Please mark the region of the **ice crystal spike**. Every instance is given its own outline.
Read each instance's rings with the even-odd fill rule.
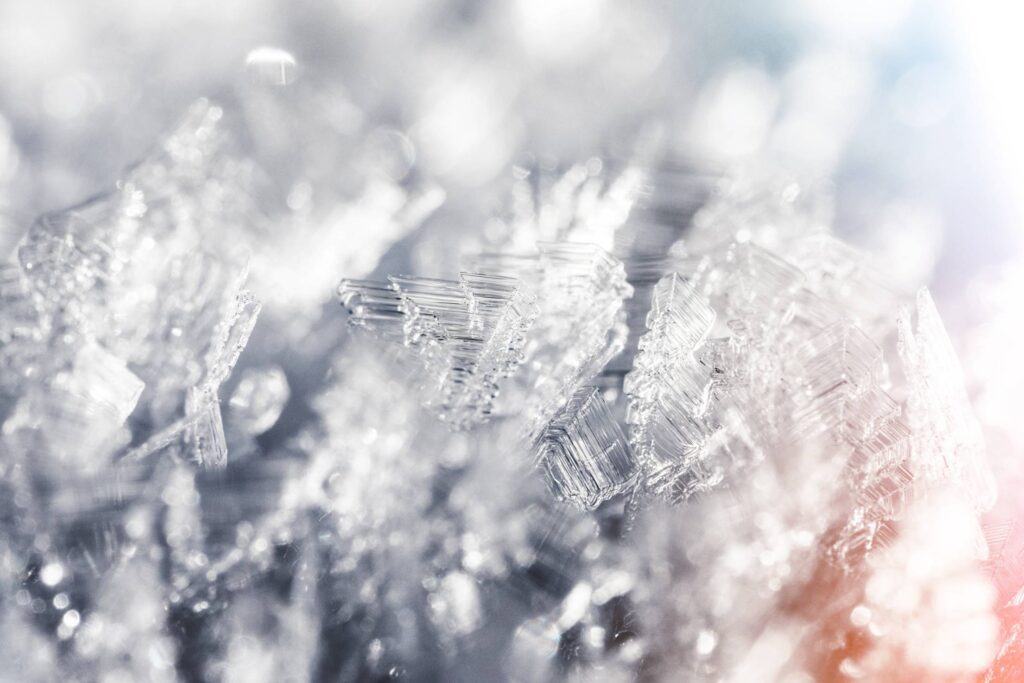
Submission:
[[[665,335],[675,343],[674,349],[664,348],[665,353],[673,350],[682,355],[691,354],[704,339],[710,330],[715,319],[715,313],[695,290],[678,273],[673,273],[660,280],[652,295],[651,306],[647,321],[648,331],[655,331],[660,335]],[[649,338],[645,345],[655,344],[653,338]]]
[[[556,497],[570,501],[583,508],[593,508],[632,485],[636,475],[636,467],[621,429],[611,416],[606,403],[597,388],[584,387],[578,390],[547,427],[536,445],[537,461]]]
[[[488,419],[501,381],[512,373],[521,361],[527,332],[536,314],[533,299],[514,278],[463,272],[458,281],[392,276],[389,284],[345,279],[337,289],[342,302],[350,312],[350,324],[377,332],[384,339],[401,342],[420,358],[425,378],[428,405],[455,428],[465,428]]]
[[[904,307],[898,321],[898,347],[908,385],[908,415],[911,434],[912,459],[916,473],[925,481],[931,483],[949,483],[957,486],[976,509],[984,511],[993,505],[996,493],[994,478],[988,465],[983,439],[963,383],[963,375],[951,343],[929,292],[923,288],[917,293],[915,308]]]
[[[848,465],[851,470],[859,477],[868,478],[887,468],[902,462],[908,458],[910,453],[910,430],[903,417],[895,417],[880,424],[873,434],[857,443]]]
[[[204,407],[190,412],[153,433],[142,443],[120,454],[119,459],[128,462],[135,462],[143,460],[166,449],[175,448],[185,439],[190,438],[191,430],[202,421],[207,419],[207,412]]]
[[[35,386],[25,392],[4,424],[3,431],[8,441],[21,451],[34,453],[38,461],[36,467],[52,476],[72,478],[83,473],[93,473],[106,466],[106,456],[126,440],[115,407],[103,406],[87,397],[56,386],[47,388]]]
[[[348,311],[350,325],[365,328],[390,341],[404,342],[405,315],[402,298],[396,288],[392,283],[367,280],[343,279],[336,290],[342,304]]]
[[[827,543],[826,554],[835,564],[847,572],[857,571],[868,552],[886,548],[894,536],[891,530],[892,523],[902,519],[918,499],[918,486],[910,458],[910,432],[902,418],[896,417],[886,422],[869,438],[855,445],[847,463],[853,506],[844,525],[834,533]]]
[[[988,552],[984,562],[984,567],[990,576],[997,591],[999,605],[1024,605],[1024,524],[1015,513],[1012,518],[1007,519],[1002,515],[995,515],[982,527]]]
[[[239,289],[232,306],[230,303],[225,317],[220,321],[206,359],[207,373],[205,384],[214,391],[230,374],[247,344],[262,306],[261,302],[248,289]]]
[[[626,377],[624,389],[628,396],[629,440],[644,469],[648,487],[659,493],[668,493],[678,476],[689,470],[699,478],[703,471],[698,464],[714,428],[706,419],[710,401],[711,375],[693,354],[714,325],[715,314],[704,298],[678,274],[674,273],[662,279],[654,289],[647,325],[648,331],[640,340],[634,370]]]
[[[207,468],[221,468],[226,465],[228,456],[220,405],[215,396],[200,388],[193,388],[188,395],[186,410],[188,416],[195,419],[189,423],[187,434],[192,451],[191,456],[200,465]]]
[[[850,476],[854,506],[847,522],[829,541],[828,555],[845,569],[852,570],[870,549],[884,544],[884,524],[901,517],[914,497],[914,475],[909,466],[909,432],[901,416],[901,407],[879,384],[883,367],[882,350],[858,327],[847,321],[839,321],[821,330],[795,350],[789,362],[790,372],[797,378],[791,437],[806,442],[824,437],[833,444],[822,447],[848,452],[846,466]]]
[[[67,350],[73,354],[64,364],[53,367],[43,376],[48,383],[24,382],[15,410],[4,425],[4,431],[37,442],[38,446],[31,446],[44,461],[59,461],[69,466],[68,472],[92,472],[106,465],[108,452],[126,439],[126,432],[121,428],[134,409],[144,388],[142,381],[117,358],[93,342]]]

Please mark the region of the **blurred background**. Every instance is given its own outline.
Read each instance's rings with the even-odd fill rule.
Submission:
[[[757,158],[834,179],[840,232],[882,250],[908,282],[930,278],[943,297],[1017,252],[1024,142],[1018,68],[1024,50],[1010,33],[1022,13],[1004,3],[924,0],[869,0],[853,5],[835,0],[701,1],[517,0],[513,2],[244,0],[160,2],[132,0],[7,0],[0,4],[0,203],[7,217],[8,242],[37,213],[66,206],[107,186],[200,96],[234,98],[254,81],[246,57],[258,46],[278,47],[293,55],[296,97],[317,97],[336,136],[377,133],[382,149],[399,143],[406,162],[444,186],[451,209],[482,226],[489,215],[490,187],[507,185],[509,165],[526,153],[572,161],[607,152],[654,126],[670,146],[703,159],[731,163]]]

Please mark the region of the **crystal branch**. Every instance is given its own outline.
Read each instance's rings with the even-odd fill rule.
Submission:
[[[557,498],[571,501],[583,508],[593,508],[628,488],[636,481],[636,467],[621,429],[613,419],[599,390],[593,387],[584,387],[578,390],[547,427],[535,446],[537,463],[546,476],[550,487]]]
[[[667,493],[675,479],[688,470],[694,471],[705,454],[706,443],[715,429],[707,420],[712,383],[710,373],[693,355],[711,330],[716,315],[707,302],[678,274],[674,273],[662,279],[654,289],[648,321],[648,332],[641,338],[635,368],[626,378],[625,390],[629,398],[627,422],[630,426],[630,443],[644,467],[647,486],[657,493]]]

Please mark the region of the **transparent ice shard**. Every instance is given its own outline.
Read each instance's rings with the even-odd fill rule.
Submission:
[[[69,472],[93,472],[106,465],[109,450],[121,445],[126,438],[123,425],[135,408],[144,387],[142,381],[117,358],[93,342],[80,347],[64,368],[48,378],[44,375],[41,379],[49,383],[25,381],[15,408],[4,424],[4,433],[28,440],[23,446],[37,452],[37,457],[63,463]]]
[[[224,222],[245,221],[251,212],[240,171],[223,150],[224,133],[217,124],[222,112],[204,100],[193,107],[183,123],[148,156],[129,171],[114,188],[66,210],[45,215],[33,224],[18,249],[19,260],[31,284],[51,306],[65,308],[77,324],[121,357],[134,361],[135,349],[131,348],[148,330],[148,313],[168,279],[175,256],[191,253],[221,233]]]
[[[227,462],[227,447],[219,401],[204,388],[196,387],[189,391],[186,404],[186,417],[194,419],[189,421],[187,433],[193,459],[200,465],[207,468],[223,468]]]
[[[127,434],[122,428],[123,422],[112,407],[105,407],[84,396],[56,387],[49,388],[34,386],[26,390],[3,425],[4,436],[19,452],[34,453],[38,461],[35,466],[52,476],[69,477],[101,470],[107,463],[107,457],[111,451],[127,442]]]
[[[898,322],[898,348],[908,386],[908,417],[911,430],[912,461],[916,474],[930,484],[949,483],[959,488],[974,507],[981,512],[994,504],[996,492],[994,477],[988,465],[983,438],[965,389],[960,365],[929,292],[922,288],[917,294],[915,306],[902,309]]]
[[[75,356],[71,372],[57,377],[58,384],[68,391],[96,404],[102,408],[111,410],[118,421],[123,423],[134,410],[145,386],[143,382],[120,360],[93,342],[82,347]]]
[[[392,276],[389,283],[344,279],[337,290],[342,302],[350,311],[350,324],[369,329],[389,341],[400,341],[421,360],[428,405],[455,428],[465,428],[485,420],[489,417],[502,380],[510,375],[521,362],[527,332],[536,314],[533,299],[514,278],[463,272],[458,281]]]
[[[630,454],[625,435],[611,416],[606,403],[599,390],[593,387],[584,387],[577,391],[546,428],[535,446],[538,467],[544,472],[550,488],[557,498],[567,500],[585,509],[593,508],[628,488],[635,482],[637,467]]]
[[[351,279],[344,279],[338,286],[337,292],[342,304],[349,312],[349,325],[369,330],[386,341],[404,343],[406,314],[402,297],[392,282]]]
[[[141,388],[106,360],[108,356],[129,365],[146,387],[144,413],[138,423],[155,431],[132,455],[151,451],[153,445],[176,433],[188,389],[203,384],[203,391],[215,393],[232,369],[251,332],[260,305],[245,288],[247,258],[225,234],[234,225],[248,225],[255,215],[245,163],[228,154],[228,137],[221,124],[222,110],[204,99],[193,106],[179,126],[167,136],[113,188],[70,209],[43,216],[31,227],[17,253],[28,291],[19,295],[20,311],[37,308],[36,335],[48,335],[52,344],[43,367],[39,358],[13,357],[17,349],[0,354],[40,380],[56,376],[56,384],[110,409],[114,422],[123,422],[138,400]],[[70,359],[64,358],[66,349],[56,347],[59,340],[70,349]],[[25,334],[22,325],[11,333]]]
[[[998,597],[997,604],[1003,606],[1024,604],[1022,600],[1024,596],[1024,525],[1012,510],[1009,517],[1002,510],[1003,514],[995,514],[984,522],[983,529],[987,552],[983,566],[996,588]]]
[[[118,460],[129,462],[141,461],[166,449],[174,447],[184,441],[193,427],[206,418],[205,406],[174,420],[152,433],[140,444],[125,451],[118,456]],[[206,395],[206,400],[215,400]]]
[[[904,462],[910,456],[910,431],[901,410],[901,415],[887,420],[880,424],[873,434],[856,442],[848,466],[859,479],[868,479],[888,468]]]
[[[567,243],[539,243],[541,277],[539,298],[541,311],[538,321],[536,352],[528,361],[546,368],[547,378],[538,378],[533,386],[539,390],[538,401],[549,409],[561,401],[578,386],[596,376],[622,348],[625,342],[624,303],[633,293],[632,287],[627,283],[623,264],[603,250],[592,245]]]
[[[707,420],[712,382],[712,376],[693,354],[711,331],[716,314],[704,298],[678,274],[673,273],[662,279],[654,289],[648,320],[648,331],[641,339],[634,369],[626,378],[624,387],[628,400],[629,441],[645,470],[646,485],[657,493],[667,493],[680,474],[696,466],[704,454],[707,441],[716,429]],[[698,476],[701,470],[693,469]]]
[[[886,524],[903,516],[914,497],[915,477],[908,461],[910,432],[903,419],[901,406],[881,387],[884,365],[882,350],[858,327],[849,321],[838,321],[812,336],[794,351],[787,364],[795,380],[794,407],[790,435],[799,441],[810,442],[823,439],[830,445],[822,445],[844,454],[853,501],[848,520],[829,540],[828,555],[848,571],[856,567],[867,551],[886,542]]]
[[[228,307],[226,314],[218,324],[206,359],[207,375],[204,381],[207,386],[216,389],[230,374],[247,344],[257,320],[262,304],[248,289],[240,288],[232,305]]]
[[[178,273],[183,285],[183,297],[171,297],[164,310],[157,310],[159,325],[170,327],[169,343],[160,350],[172,357],[160,376],[166,398],[177,396],[185,382],[195,382],[186,390],[185,417],[180,425],[192,448],[194,460],[204,467],[222,467],[227,461],[227,448],[217,395],[221,385],[230,374],[247,344],[261,309],[261,304],[244,285],[247,275],[245,263],[222,262],[206,255],[196,258],[191,266]],[[133,458],[143,453],[137,449]]]

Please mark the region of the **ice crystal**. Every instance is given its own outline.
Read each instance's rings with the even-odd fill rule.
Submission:
[[[455,427],[464,428],[488,418],[502,379],[510,375],[521,362],[526,333],[535,315],[532,296],[524,293],[517,279],[463,272],[458,282],[423,278],[391,277],[389,284],[346,280],[338,287],[339,296],[350,312],[350,324],[368,328],[387,339],[401,340],[422,362],[428,404]]]
[[[995,496],[995,483],[986,460],[984,443],[963,384],[962,372],[944,327],[929,293],[924,288],[917,294],[915,307],[902,309],[899,321],[899,349],[908,383],[908,408],[912,437],[912,458],[918,473],[925,482],[949,482],[961,488],[972,505],[982,511],[992,506]]]
[[[714,322],[715,313],[702,297],[677,274],[671,274],[660,281],[653,291],[651,309],[648,315],[648,332],[641,340],[634,370],[626,377],[625,390],[630,397],[629,409],[630,439],[633,449],[644,464],[647,486],[658,492],[667,490],[681,473],[692,472],[699,478],[706,443],[715,430],[706,420],[711,399],[712,377],[708,369],[696,360],[695,351],[704,341]]]
[[[618,425],[612,418],[604,400],[597,389],[584,387],[575,394],[545,429],[539,440],[537,458],[557,497],[571,500],[584,507],[591,508],[621,492],[634,483],[636,467],[629,452],[625,437]]]

